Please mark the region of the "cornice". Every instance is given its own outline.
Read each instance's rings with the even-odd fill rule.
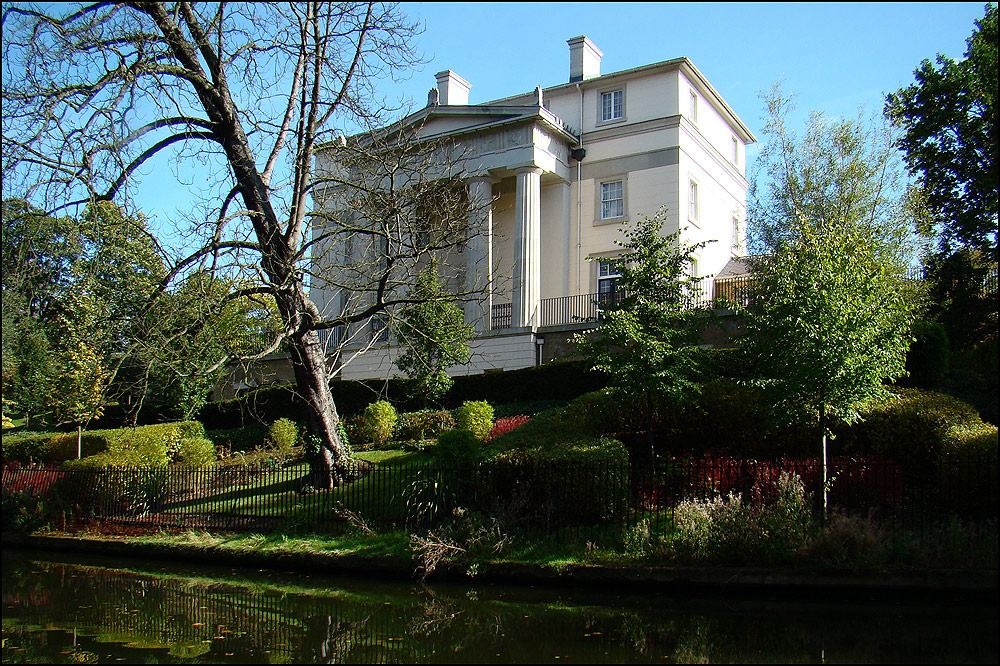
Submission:
[[[583,133],[583,143],[588,144],[592,142],[612,139],[666,129],[679,127],[681,115],[674,115],[665,117],[620,125],[589,131]]]

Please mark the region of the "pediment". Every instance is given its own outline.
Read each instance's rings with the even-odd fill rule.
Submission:
[[[429,111],[425,116],[415,122],[418,136],[422,138],[441,137],[451,135],[461,135],[473,132],[484,131],[498,126],[512,124],[522,120],[527,122],[536,118],[538,109],[531,107],[509,107],[505,109],[498,109],[478,107],[443,107]]]

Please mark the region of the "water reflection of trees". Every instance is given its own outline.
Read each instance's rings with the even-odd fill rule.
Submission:
[[[925,660],[939,648],[934,641],[952,641],[957,648],[942,660],[988,661],[996,655],[996,607],[971,621],[968,614],[943,613],[931,625],[916,610],[900,604],[879,615],[866,605],[818,611],[814,608],[740,603],[703,607],[690,603],[651,598],[645,606],[618,605],[608,596],[604,605],[577,605],[546,602],[516,603],[491,593],[444,594],[433,589],[402,586],[394,593],[358,594],[343,590],[290,589],[260,584],[234,584],[51,563],[20,563],[5,568],[3,596],[6,637],[14,624],[79,631],[100,641],[168,650],[172,657],[252,662],[335,663],[535,661],[567,656],[579,661],[603,662],[650,661],[816,661],[822,656],[837,661]]]

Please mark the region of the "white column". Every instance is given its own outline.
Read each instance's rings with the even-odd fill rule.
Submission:
[[[489,330],[490,326],[493,300],[493,243],[492,186],[496,179],[484,177],[477,177],[468,180],[469,192],[469,240],[466,247],[465,289],[471,297],[477,295],[476,300],[469,300],[465,306],[465,322],[474,326],[477,331]]]
[[[537,167],[528,167],[517,171],[515,206],[515,256],[513,276],[512,327],[536,327],[538,323],[540,292],[540,219],[541,215],[540,186],[541,169]]]

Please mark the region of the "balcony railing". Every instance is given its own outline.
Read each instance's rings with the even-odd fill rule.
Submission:
[[[539,325],[543,327],[550,326],[599,322],[601,310],[616,306],[624,296],[623,292],[599,294],[596,293],[541,299]],[[750,295],[750,287],[752,280],[749,276],[735,276],[728,278],[706,278],[699,283],[700,293],[691,303],[691,307],[710,307],[723,308],[748,305]],[[512,326],[511,304],[495,304],[492,311],[491,328],[495,330]]]
[[[510,328],[512,325],[512,304],[508,303],[504,304],[494,304],[492,308],[490,325],[493,330]]]

